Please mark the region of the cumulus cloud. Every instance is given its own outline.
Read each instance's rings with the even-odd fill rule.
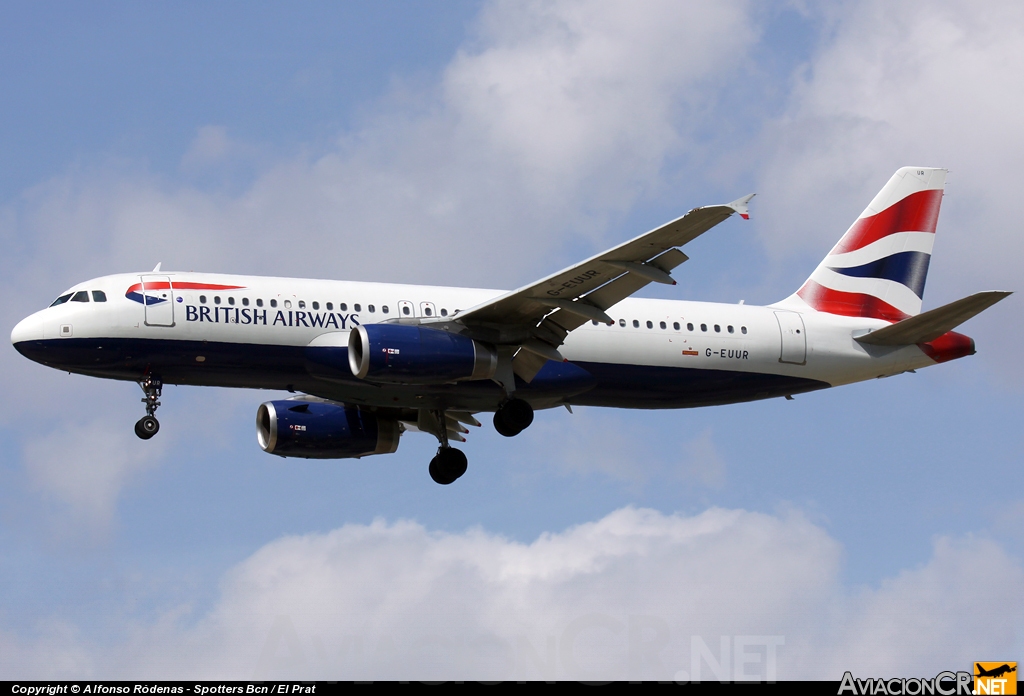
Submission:
[[[167,268],[297,273],[329,277],[380,278],[383,271],[401,279],[439,280],[454,272],[463,282],[506,284],[521,278],[511,264],[532,263],[574,234],[600,236],[607,216],[620,214],[654,186],[665,157],[684,146],[692,130],[707,120],[705,112],[715,95],[707,83],[737,66],[756,39],[743,2],[701,3],[655,2],[634,6],[559,1],[522,3],[496,2],[485,6],[470,38],[432,85],[420,90],[400,83],[368,113],[361,125],[339,135],[335,147],[269,163],[243,192],[223,193],[168,182],[131,164],[112,163],[69,173],[37,187],[22,204],[11,234],[29,229],[39,239],[75,237],[54,248],[46,260],[51,267],[129,268],[163,259]],[[218,162],[240,148],[220,125],[201,127],[182,163],[190,167]]]
[[[1018,260],[1024,251],[1016,199],[1023,183],[1018,164],[1024,154],[1024,136],[1015,117],[1024,107],[1024,6],[1010,0],[988,3],[982,8],[960,1],[890,3],[868,0],[824,10],[825,39],[807,64],[800,67],[783,117],[765,124],[762,149],[765,160],[759,179],[761,230],[767,251],[779,261],[799,257],[803,266],[823,256],[897,168],[912,165],[950,168],[925,303],[927,309],[983,289],[1019,290]],[[1013,297],[966,326],[967,333],[977,333],[988,364],[998,368],[1000,385],[1019,384],[1024,375],[1016,362],[1016,346],[1024,337],[1021,327],[1005,319],[1018,309],[1020,300]]]
[[[102,651],[55,638],[70,667],[88,672],[105,678],[360,679],[696,679],[837,678],[846,668],[875,676],[929,676],[942,669],[961,669],[980,656],[1007,653],[1024,613],[1021,567],[992,542],[973,538],[937,540],[931,561],[873,588],[850,592],[841,585],[842,551],[835,539],[797,513],[778,516],[715,508],[691,517],[625,507],[597,520],[521,544],[476,528],[460,533],[432,532],[413,522],[351,524],[327,533],[285,537],[265,546],[225,575],[217,604],[201,616],[191,616],[185,607],[170,608],[157,622],[126,627],[128,642]],[[8,678],[60,676],[62,666],[37,660],[41,645],[15,646],[24,663],[0,662]]]
[[[104,532],[112,522],[118,498],[126,486],[141,473],[154,466],[162,453],[160,442],[142,443],[136,438],[130,427],[117,427],[108,419],[80,425],[64,425],[43,436],[30,440],[25,444],[23,458],[30,485],[45,498],[54,502],[68,514],[52,518],[52,523],[65,525],[64,535],[71,531]]]

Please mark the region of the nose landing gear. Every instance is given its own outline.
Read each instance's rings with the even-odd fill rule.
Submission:
[[[162,383],[159,379],[155,379],[151,376],[147,376],[143,381],[139,382],[139,386],[143,389],[145,396],[142,401],[146,406],[147,415],[140,419],[135,425],[135,433],[140,439],[147,440],[153,437],[159,430],[159,423],[154,414],[160,405],[159,399],[162,391]]]

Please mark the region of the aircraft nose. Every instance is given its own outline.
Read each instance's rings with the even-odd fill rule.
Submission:
[[[43,339],[43,325],[40,317],[36,313],[20,321],[13,329],[11,335],[12,344],[17,348],[18,344],[30,341],[37,341]]]

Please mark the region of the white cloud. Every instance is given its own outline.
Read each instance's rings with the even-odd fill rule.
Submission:
[[[768,646],[775,646],[777,678],[836,679],[848,668],[863,676],[930,676],[942,669],[961,669],[980,657],[1009,654],[1024,614],[1022,567],[992,542],[973,538],[937,540],[932,560],[873,589],[846,591],[840,581],[842,551],[834,539],[798,514],[779,516],[713,508],[691,518],[626,507],[597,520],[522,544],[476,529],[456,534],[432,532],[413,522],[350,524],[328,533],[286,537],[265,546],[224,576],[218,601],[204,616],[191,616],[187,607],[170,607],[156,623],[129,625],[122,645],[79,649],[74,641],[54,638],[54,648],[71,657],[87,652],[86,671],[100,678],[363,679],[672,678],[679,674],[710,679],[723,654],[720,636],[728,643],[727,675],[768,676]],[[48,644],[17,645],[23,664],[0,663],[7,678],[60,676],[62,670],[33,657]],[[699,667],[692,661],[694,647],[702,656]],[[82,657],[70,663],[82,673]]]
[[[341,135],[334,149],[270,163],[241,193],[212,192],[168,182],[123,162],[86,166],[30,191],[12,228],[12,236],[31,234],[47,248],[48,276],[145,266],[162,259],[166,268],[271,272],[336,277],[455,280],[495,286],[522,279],[516,265],[539,265],[544,253],[556,250],[569,233],[600,237],[606,217],[623,213],[644,192],[655,188],[665,156],[685,146],[689,132],[703,122],[716,90],[707,83],[737,66],[756,38],[741,0],[716,4],[656,2],[635,6],[558,1],[486,5],[474,36],[428,89],[409,92],[401,83],[366,116],[362,126]],[[196,167],[219,162],[244,146],[229,139],[225,127],[206,125],[184,155],[183,166]]]
[[[143,443],[136,438],[130,427],[114,427],[109,418],[85,424],[64,424],[45,435],[32,439],[25,444],[23,458],[30,485],[46,499],[56,502],[67,514],[50,515],[51,527],[62,536],[74,536],[82,532],[104,533],[112,523],[118,498],[126,486],[138,475],[154,466],[163,449],[158,440]]]
[[[1008,557],[999,545],[989,540],[968,537],[956,540],[941,538],[936,540],[932,559],[923,567],[902,572],[896,577],[885,581],[878,590],[865,593],[855,599],[842,636],[834,646],[829,657],[835,674],[849,668],[857,673],[877,672],[885,675],[917,676],[933,675],[943,663],[950,669],[967,669],[973,661],[983,659],[974,655],[1018,655],[1022,642],[1019,628],[1024,617],[1024,574],[1019,564]]]
[[[1018,289],[1019,261],[1024,251],[1016,201],[1024,182],[1019,163],[1024,155],[1024,136],[1016,116],[1024,107],[1024,7],[1011,0],[976,5],[959,1],[890,3],[868,0],[828,9],[827,38],[798,76],[784,117],[766,125],[762,151],[768,159],[760,176],[762,232],[767,250],[778,258],[799,254],[808,259],[824,255],[896,169],[909,164],[950,168],[930,276],[926,309],[980,290]],[[988,362],[998,368],[1002,384],[1023,379],[1014,347],[1024,338],[1021,327],[1007,321],[1019,300],[1012,298],[966,327],[968,333],[977,333]]]

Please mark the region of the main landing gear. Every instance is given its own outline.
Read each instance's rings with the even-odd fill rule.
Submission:
[[[494,415],[493,423],[496,431],[506,437],[514,437],[531,425],[534,418],[533,407],[524,400],[516,398],[510,398],[500,405]]]
[[[439,448],[429,465],[429,474],[436,483],[443,485],[451,484],[466,472],[468,464],[465,454],[459,450],[451,447],[449,443],[449,418],[443,409],[426,412],[421,412],[420,427],[435,434],[439,441]],[[460,427],[456,423],[453,427]]]
[[[147,440],[153,437],[159,430],[159,423],[154,414],[160,405],[159,399],[162,391],[162,383],[159,379],[155,379],[151,376],[147,376],[144,380],[138,383],[146,395],[141,401],[146,404],[147,415],[140,419],[135,425],[135,433],[140,439]]]
[[[466,472],[468,465],[468,460],[463,452],[450,446],[445,443],[440,446],[437,453],[430,463],[429,472],[432,479],[437,483],[443,485],[451,484]]]

